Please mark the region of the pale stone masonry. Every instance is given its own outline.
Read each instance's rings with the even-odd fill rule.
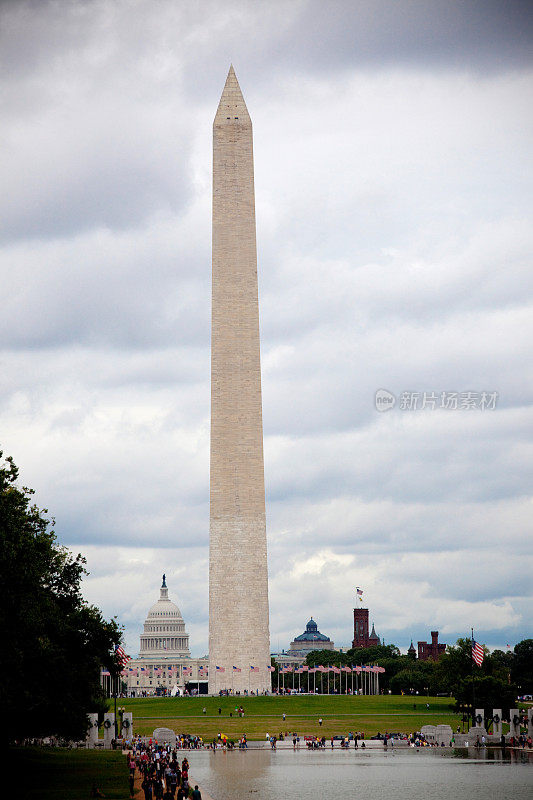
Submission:
[[[211,430],[209,605],[209,692],[215,694],[222,689],[264,691],[270,689],[269,623],[260,355],[252,131],[251,120],[234,71],[231,66],[213,124],[213,221],[212,296]]]

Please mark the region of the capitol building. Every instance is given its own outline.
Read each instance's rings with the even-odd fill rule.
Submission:
[[[170,694],[183,694],[186,690],[207,693],[208,681],[208,656],[200,658],[191,658],[189,647],[189,635],[186,630],[184,621],[178,606],[169,599],[165,575],[163,577],[159,598],[149,610],[140,639],[139,657],[128,660],[123,672],[123,679],[127,686],[127,696],[137,697],[161,693]]]

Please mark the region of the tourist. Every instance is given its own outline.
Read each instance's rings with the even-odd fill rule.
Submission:
[[[152,782],[149,777],[145,777],[141,785],[142,790],[143,789],[145,800],[152,800],[153,796]]]
[[[319,726],[321,726],[323,721],[322,718],[319,718],[318,723],[319,721]]]
[[[195,785],[192,795],[192,800],[202,800],[201,797],[201,793],[199,789],[198,785]]]

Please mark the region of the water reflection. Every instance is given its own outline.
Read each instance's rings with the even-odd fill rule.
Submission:
[[[366,800],[428,800],[449,800],[454,797],[470,797],[479,792],[487,792],[489,796],[519,800],[531,800],[533,785],[532,755],[524,751],[492,749],[413,749],[344,751],[339,748],[332,751],[252,750],[245,752],[191,752],[191,776],[216,800],[292,800],[360,797]]]

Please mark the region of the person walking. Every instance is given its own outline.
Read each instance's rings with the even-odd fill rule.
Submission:
[[[141,788],[143,789],[145,800],[152,800],[153,796],[153,791],[152,782],[150,778],[146,776],[141,784]]]
[[[201,800],[201,793],[198,786],[196,784],[192,793],[192,800]]]

